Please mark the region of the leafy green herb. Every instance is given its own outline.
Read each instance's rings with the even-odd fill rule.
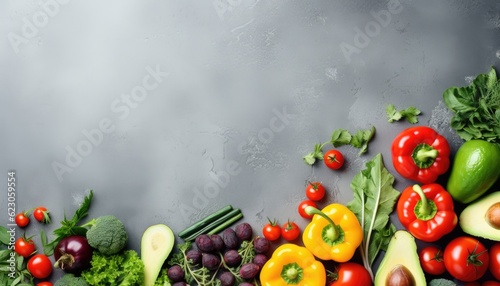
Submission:
[[[331,138],[331,142],[334,147],[338,147],[343,145],[347,145],[351,142],[352,136],[347,130],[343,129],[338,129],[334,131]]]
[[[402,120],[400,119],[406,118],[407,121],[413,124],[414,124],[418,123],[418,117],[421,113],[421,111],[415,107],[411,106],[405,109],[401,110],[398,111],[394,105],[392,104],[388,104],[386,108],[386,115],[387,113],[388,122],[393,123],[391,122]]]
[[[169,278],[167,274],[167,270],[163,268],[160,274],[155,282],[154,286],[170,286],[172,285],[172,281]]]
[[[323,160],[323,155],[324,155],[322,150],[325,145],[331,144],[335,147],[346,145],[350,145],[353,147],[360,149],[359,155],[360,155],[368,151],[368,144],[371,140],[375,134],[376,129],[373,125],[371,128],[363,130],[359,130],[353,135],[347,130],[339,128],[333,132],[330,140],[324,143],[320,144],[315,144],[314,151],[307,154],[303,157],[304,162],[309,165],[313,165],[317,160]]]
[[[143,283],[144,277],[144,265],[137,252],[133,250],[125,250],[119,254],[109,255],[104,255],[96,251],[93,253],[91,263],[91,268],[82,272],[81,276],[91,285],[121,285],[125,286],[140,285]]]
[[[463,140],[468,141],[474,139],[479,139],[500,144],[500,82],[495,71],[492,67],[488,74],[481,74],[476,77],[470,85],[463,87],[451,87],[445,90],[443,94],[443,99],[447,107],[454,113],[450,123],[451,126]]]
[[[0,286],[29,286],[33,285],[33,277],[29,272],[26,267],[26,260],[21,256],[16,254],[13,250],[6,249],[0,251]]]
[[[7,245],[9,244],[10,240],[10,236],[8,232],[8,229],[2,226],[0,226],[0,244]]]
[[[363,242],[360,247],[361,256],[365,267],[373,278],[373,273],[371,269],[374,261],[380,250],[386,250],[390,240],[396,229],[389,219],[389,215],[393,212],[395,204],[400,194],[397,190],[393,188],[394,178],[386,168],[383,163],[381,154],[377,154],[372,160],[366,163],[366,168],[357,174],[350,183],[354,193],[354,199],[346,205],[351,211],[355,213],[362,227],[364,234]]]
[[[323,154],[322,149],[324,145],[325,144],[316,144],[314,148],[314,151],[304,156],[303,158],[306,164],[311,165],[313,165],[316,161],[317,160],[322,160],[323,158]]]
[[[49,256],[53,254],[55,246],[58,244],[61,239],[70,235],[81,235],[86,236],[87,228],[77,225],[81,220],[87,216],[91,201],[93,197],[93,192],[94,191],[90,190],[89,194],[85,197],[83,202],[79,208],[76,211],[72,218],[69,221],[65,216],[61,223],[61,227],[60,227],[52,232],[56,237],[52,242],[48,243],[46,234],[42,230],[40,234],[43,247],[44,253]]]
[[[373,137],[375,133],[375,127],[372,126],[370,129],[362,130],[358,130],[356,134],[352,137],[350,144],[354,147],[360,149],[359,155],[360,153],[360,155],[368,151],[368,144],[371,140]]]

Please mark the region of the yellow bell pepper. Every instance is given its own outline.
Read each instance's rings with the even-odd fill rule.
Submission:
[[[338,262],[346,262],[352,258],[357,248],[361,244],[363,237],[363,231],[359,222],[355,214],[342,204],[335,203],[327,206],[320,211],[313,207],[307,207],[305,211],[310,214],[314,214],[313,218],[303,231],[302,239],[305,247],[311,251],[317,258],[324,260],[332,260]]]
[[[312,254],[307,248],[289,243],[287,243],[280,246],[273,252],[272,256],[261,269],[260,278],[262,286],[283,286],[287,285],[310,286],[322,286],[326,285],[326,272],[322,263],[316,260]]]

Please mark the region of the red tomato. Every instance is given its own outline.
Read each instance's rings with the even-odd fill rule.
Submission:
[[[15,217],[15,221],[17,225],[18,226],[22,228],[27,226],[29,224],[30,220],[28,215],[26,214],[28,213],[20,212],[22,213],[18,213]]]
[[[442,250],[437,247],[433,246],[429,246],[422,249],[419,253],[419,259],[422,267],[425,272],[432,275],[440,275],[445,273],[446,269],[443,260]]]
[[[50,282],[46,281],[42,282],[41,282],[36,285],[38,286],[52,286],[54,285]]]
[[[326,192],[324,186],[319,182],[310,182],[306,187],[306,194],[307,198],[313,201],[319,201],[324,197]]]
[[[449,273],[457,279],[466,282],[471,282],[480,279],[485,273],[489,265],[489,255],[487,250],[481,242],[475,238],[467,236],[463,236],[454,239],[450,242],[449,242],[444,251],[444,261],[446,269]]]
[[[360,285],[367,286],[372,285],[372,281],[369,273],[366,268],[361,265],[357,263],[351,262],[347,262],[343,263],[340,263],[336,270],[334,277],[337,277],[327,285],[332,286],[355,286]]]
[[[500,280],[500,242],[497,242],[490,247],[489,252],[490,259],[489,270],[492,275],[495,279]]]
[[[310,219],[314,216],[306,213],[305,210],[306,207],[311,206],[315,208],[317,208],[317,204],[310,200],[305,200],[301,202],[298,207],[298,211],[301,217],[308,219]]]
[[[21,237],[16,240],[14,245],[15,249],[15,251],[17,254],[26,258],[30,256],[34,253],[36,248],[34,243],[32,239],[23,237]]]
[[[269,223],[268,223],[264,226],[262,231],[265,238],[270,241],[274,241],[280,238],[281,234],[281,227],[278,225],[276,220],[272,221],[268,219]]]
[[[48,212],[47,208],[41,206],[36,208],[35,208],[33,212],[33,215],[37,221],[44,223],[50,223],[49,210]]]
[[[32,276],[39,279],[43,279],[48,277],[52,272],[52,263],[48,257],[46,255],[42,254],[35,254],[28,260],[27,267],[28,271],[32,274]]]
[[[300,234],[300,230],[299,226],[296,223],[289,221],[287,223],[283,224],[283,225],[281,228],[281,235],[284,239],[288,241],[292,241],[298,238]]]
[[[326,152],[325,151],[324,158],[324,162],[327,167],[333,170],[337,170],[341,168],[343,166],[344,162],[344,157],[340,151],[334,149]]]
[[[500,282],[495,281],[491,280],[489,280],[484,282],[480,285],[483,286],[500,286]]]

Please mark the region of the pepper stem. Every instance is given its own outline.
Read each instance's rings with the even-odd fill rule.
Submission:
[[[436,149],[428,150],[421,149],[417,152],[416,157],[417,159],[421,161],[424,161],[430,158],[433,159],[437,158],[438,152]]]
[[[421,187],[417,184],[416,184],[414,185],[413,186],[413,191],[417,193],[420,197],[420,204],[419,213],[422,215],[429,215],[432,211],[432,209]]]
[[[331,226],[328,233],[329,239],[331,239],[331,241],[335,241],[340,235],[340,233],[337,226],[330,217],[329,217],[324,213],[318,209],[314,207],[310,206],[308,206],[304,209],[307,214],[311,215],[315,215],[316,214],[324,218],[328,221]]]
[[[420,168],[427,168],[431,166],[434,162],[437,157],[438,157],[439,153],[434,147],[425,143],[424,143],[417,145],[413,151],[412,156],[414,163]]]

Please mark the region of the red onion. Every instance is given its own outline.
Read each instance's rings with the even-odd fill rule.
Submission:
[[[90,263],[92,258],[92,254],[93,250],[84,236],[73,235],[63,238],[57,245],[54,251],[54,257],[56,261],[54,267],[60,268],[66,272],[74,273],[78,273],[90,267]]]

